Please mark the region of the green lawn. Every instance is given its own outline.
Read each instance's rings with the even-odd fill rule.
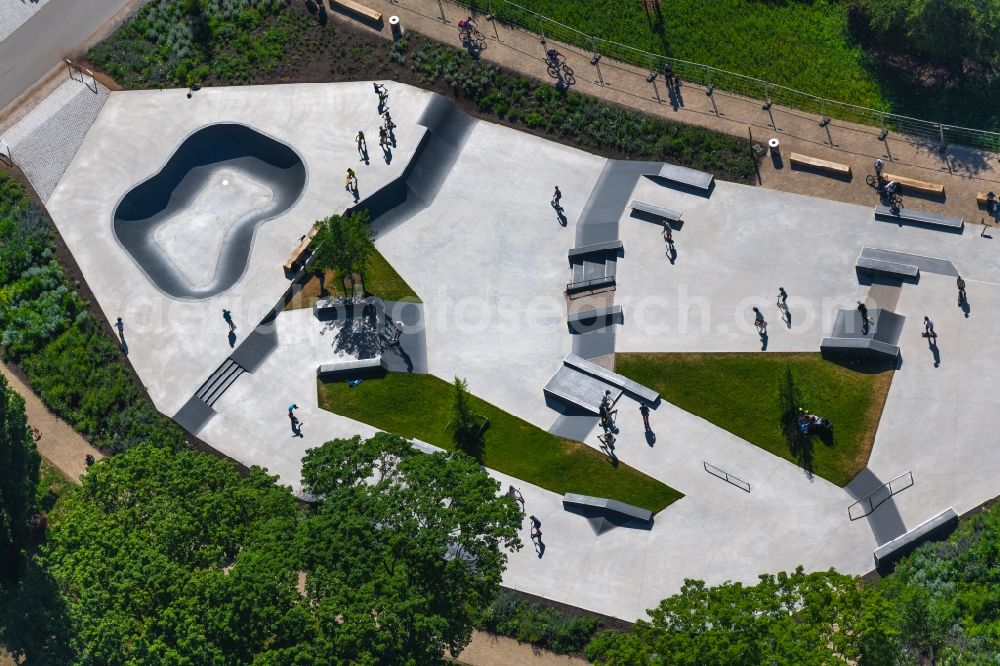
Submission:
[[[364,275],[364,287],[367,292],[374,294],[387,301],[406,301],[420,303],[421,299],[376,249],[369,258]],[[312,307],[313,303],[321,297],[320,280],[314,275],[310,275],[300,291],[294,293],[292,297],[286,304],[284,309],[289,310]],[[343,282],[340,274],[334,271],[328,271],[325,276],[325,285],[327,292],[332,295],[346,295],[348,291],[347,287],[342,287]]]
[[[657,31],[645,12],[641,1],[591,0],[584,2],[565,2],[561,0],[516,0],[518,4],[593,36],[617,42],[647,51],[704,64],[791,87],[812,94],[866,106],[881,107],[886,104],[878,83],[866,66],[866,55],[848,34],[847,3],[834,0],[817,0],[810,2],[766,2],[746,0],[665,0],[661,5],[663,32]],[[531,17],[498,0],[493,3],[495,13],[536,28]],[[545,34],[567,41],[581,41],[549,23]],[[478,0],[478,4],[485,6],[487,0]]]
[[[475,413],[489,418],[491,425],[486,433],[484,463],[488,467],[557,493],[572,492],[615,499],[657,512],[682,497],[681,493],[623,464],[612,466],[604,455],[588,446],[556,437],[477,398],[472,398]],[[448,425],[454,393],[452,385],[433,376],[390,373],[380,379],[370,379],[351,389],[346,382],[319,383],[320,406],[325,409],[409,438],[414,438],[448,449],[454,448]]]
[[[664,400],[701,417],[770,452],[810,469],[816,474],[840,486],[846,485],[867,463],[892,375],[892,371],[866,367],[866,372],[856,371],[823,359],[819,353],[715,353],[711,354],[617,354],[617,372],[659,391]],[[817,436],[809,437],[797,451],[792,451],[781,428],[782,404],[779,392],[785,381],[786,369],[790,369],[802,406],[811,412],[831,419],[834,424],[832,440],[826,441]]]

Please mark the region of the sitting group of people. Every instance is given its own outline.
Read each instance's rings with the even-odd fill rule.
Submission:
[[[831,420],[811,414],[804,409],[799,409],[798,426],[801,432],[805,434],[818,430],[829,430],[832,426]]]

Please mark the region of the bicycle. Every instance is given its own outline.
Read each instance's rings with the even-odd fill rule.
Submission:
[[[559,79],[567,85],[573,85],[575,82],[574,70],[566,64],[566,58],[561,54],[551,49],[547,54],[546,64],[549,76]]]
[[[485,35],[482,33],[471,19],[466,19],[458,22],[458,26],[460,38],[463,44],[469,44],[480,50],[485,49]]]
[[[902,208],[902,198],[898,192],[889,192],[886,181],[879,176],[869,174],[866,178],[866,184],[876,190],[880,198],[881,203],[891,208]]]

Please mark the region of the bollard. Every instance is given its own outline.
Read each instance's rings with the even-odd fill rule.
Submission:
[[[389,23],[393,41],[397,41],[402,38],[403,34],[403,30],[400,24],[400,20],[398,16],[392,15],[389,19]]]

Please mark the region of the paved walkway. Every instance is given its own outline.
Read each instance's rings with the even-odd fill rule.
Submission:
[[[890,155],[878,138],[878,128],[833,120],[828,129],[820,128],[817,115],[774,105],[770,114],[761,108],[761,101],[734,96],[716,88],[714,97],[719,110],[718,117],[703,87],[683,81],[680,90],[681,105],[672,108],[661,77],[654,85],[646,81],[648,71],[606,59],[600,61],[600,74],[590,62],[592,54],[572,46],[549,40],[548,45],[567,55],[567,62],[575,70],[577,91],[649,113],[746,137],[751,130],[755,141],[765,143],[771,137],[779,138],[786,159],[778,166],[766,157],[760,167],[761,183],[769,188],[873,206],[877,199],[864,181],[876,157],[887,161],[886,172],[944,184],[948,198],[940,200],[905,195],[905,206],[963,216],[969,221],[979,221],[986,214],[976,206],[976,191],[1000,190],[1000,163],[996,154],[951,145],[943,155],[926,141],[893,134],[888,141]],[[543,46],[536,35],[488,21],[480,14],[478,22],[487,40],[481,58],[547,82],[553,82],[546,70]],[[460,48],[456,22],[470,13],[466,7],[436,0],[366,0],[366,4],[388,15],[398,15],[404,28]],[[848,181],[791,169],[786,156],[792,151],[852,166],[853,178]],[[338,12],[330,12],[334,19],[392,38],[388,26],[378,31]]]
[[[48,410],[31,389],[4,364],[0,364],[0,370],[13,390],[20,394],[24,399],[28,424],[41,431],[41,437],[36,444],[42,456],[74,480],[78,479],[86,472],[85,458],[88,454],[99,460],[103,455],[68,424]]]

